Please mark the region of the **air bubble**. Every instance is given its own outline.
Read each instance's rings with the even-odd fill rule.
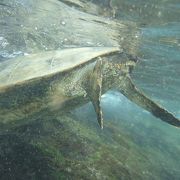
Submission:
[[[64,25],[66,24],[65,21],[62,21],[61,24]]]

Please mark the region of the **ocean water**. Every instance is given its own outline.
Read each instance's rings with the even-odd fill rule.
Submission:
[[[12,128],[5,128],[1,127],[0,138],[0,179],[4,180],[9,179],[35,179],[39,180],[50,179],[109,179],[120,180],[118,179],[176,180],[180,179],[180,130],[159,120],[146,111],[136,105],[117,91],[112,90],[104,94],[101,101],[104,117],[104,130],[100,129],[96,121],[96,115],[91,103],[88,103],[83,106],[73,110],[70,114],[62,115],[58,112],[54,113],[47,111],[30,117],[34,120],[19,126],[14,125]],[[157,1],[153,0],[146,1],[138,0],[131,1],[111,0],[105,1],[94,0],[90,1],[103,7],[110,8],[112,13],[105,16],[105,18],[135,22],[140,33],[139,36],[140,42],[136,53],[139,59],[139,61],[131,75],[132,79],[138,87],[150,97],[174,114],[178,118],[180,118],[180,8],[180,4],[178,0],[161,0]],[[5,61],[9,58],[13,58],[19,56],[32,52],[37,52],[39,49],[44,51],[59,48],[63,42],[58,44],[54,35],[46,39],[43,45],[39,42],[40,34],[36,33],[39,27],[31,27],[28,39],[33,39],[33,34],[36,43],[31,46],[25,45],[21,33],[21,29],[26,30],[23,26],[22,17],[17,17],[15,21],[7,18],[0,21],[0,61]],[[34,8],[40,9],[39,13],[46,13],[47,9],[44,7],[39,8],[30,1],[23,0],[7,1],[0,2],[0,8],[8,8],[9,3],[16,9],[20,16],[18,7],[22,6],[26,8],[29,17]],[[57,32],[51,27],[47,26],[47,31]],[[47,23],[36,19],[43,26]],[[54,14],[49,7],[50,15]],[[37,18],[38,13],[31,17]],[[11,37],[11,43],[7,38]],[[48,2],[54,4],[53,0]],[[32,44],[30,40],[26,43]],[[80,0],[75,2],[81,3]]]

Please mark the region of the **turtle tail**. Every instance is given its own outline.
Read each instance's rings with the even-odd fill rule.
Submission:
[[[125,77],[125,78],[118,88],[119,91],[129,99],[133,102],[137,104],[138,105],[151,113],[155,116],[159,118],[163,121],[177,127],[180,127],[180,120],[173,116],[173,114],[169,112],[165,109],[163,108],[159,105],[150,99],[139,90],[138,89],[133,83],[130,77],[128,76]]]

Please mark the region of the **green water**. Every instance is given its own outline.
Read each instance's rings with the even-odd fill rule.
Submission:
[[[34,121],[20,126],[14,125],[11,129],[1,127],[0,140],[0,179],[4,180],[15,179],[20,180],[69,179],[100,179],[108,179],[157,180],[176,180],[180,179],[180,130],[165,123],[154,117],[149,113],[135,105],[118,92],[114,91],[110,91],[102,97],[102,103],[105,125],[103,132],[98,126],[95,113],[91,103],[89,103],[82,107],[74,110],[70,114],[61,116],[59,113],[44,112],[28,117]],[[116,19],[121,19],[136,22],[139,26],[141,42],[137,54],[140,59],[132,75],[133,79],[140,88],[153,99],[165,107],[180,119],[180,20],[180,2],[175,0],[145,1],[140,0],[132,1],[113,0],[110,2],[111,8],[115,8]],[[6,22],[1,22],[2,30],[0,27],[0,53],[1,61],[28,52],[20,33],[9,44],[7,36],[14,37],[10,33],[6,35],[7,27],[17,31],[22,22],[17,26],[18,18],[16,23]],[[36,31],[35,27],[32,27],[37,43],[30,46],[30,51],[35,52],[38,50],[54,49],[62,45],[56,41],[55,35],[45,41],[46,47],[38,43],[38,37],[40,36]],[[29,1],[17,0],[13,7],[18,7],[20,4],[29,9],[29,14],[35,5]],[[4,9],[5,0],[0,3],[0,7]],[[109,5],[109,1],[104,1],[103,7]],[[56,30],[47,26],[47,30]]]

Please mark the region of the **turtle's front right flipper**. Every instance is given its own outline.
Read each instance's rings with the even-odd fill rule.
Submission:
[[[96,63],[94,68],[92,72],[92,73],[89,74],[88,80],[88,84],[85,89],[88,96],[92,103],[94,107],[94,109],[96,113],[98,122],[102,130],[103,128],[103,122],[102,111],[100,103],[102,90],[102,61],[100,58]]]
[[[130,77],[128,76],[126,76],[123,81],[119,83],[118,87],[116,87],[120,92],[133,102],[150,112],[155,116],[161,119],[161,120],[166,122],[177,127],[180,127],[180,120],[173,116],[173,114],[172,114],[163,108],[158,105],[158,104],[154,102],[146,96],[139,90],[136,87],[133,83]]]

